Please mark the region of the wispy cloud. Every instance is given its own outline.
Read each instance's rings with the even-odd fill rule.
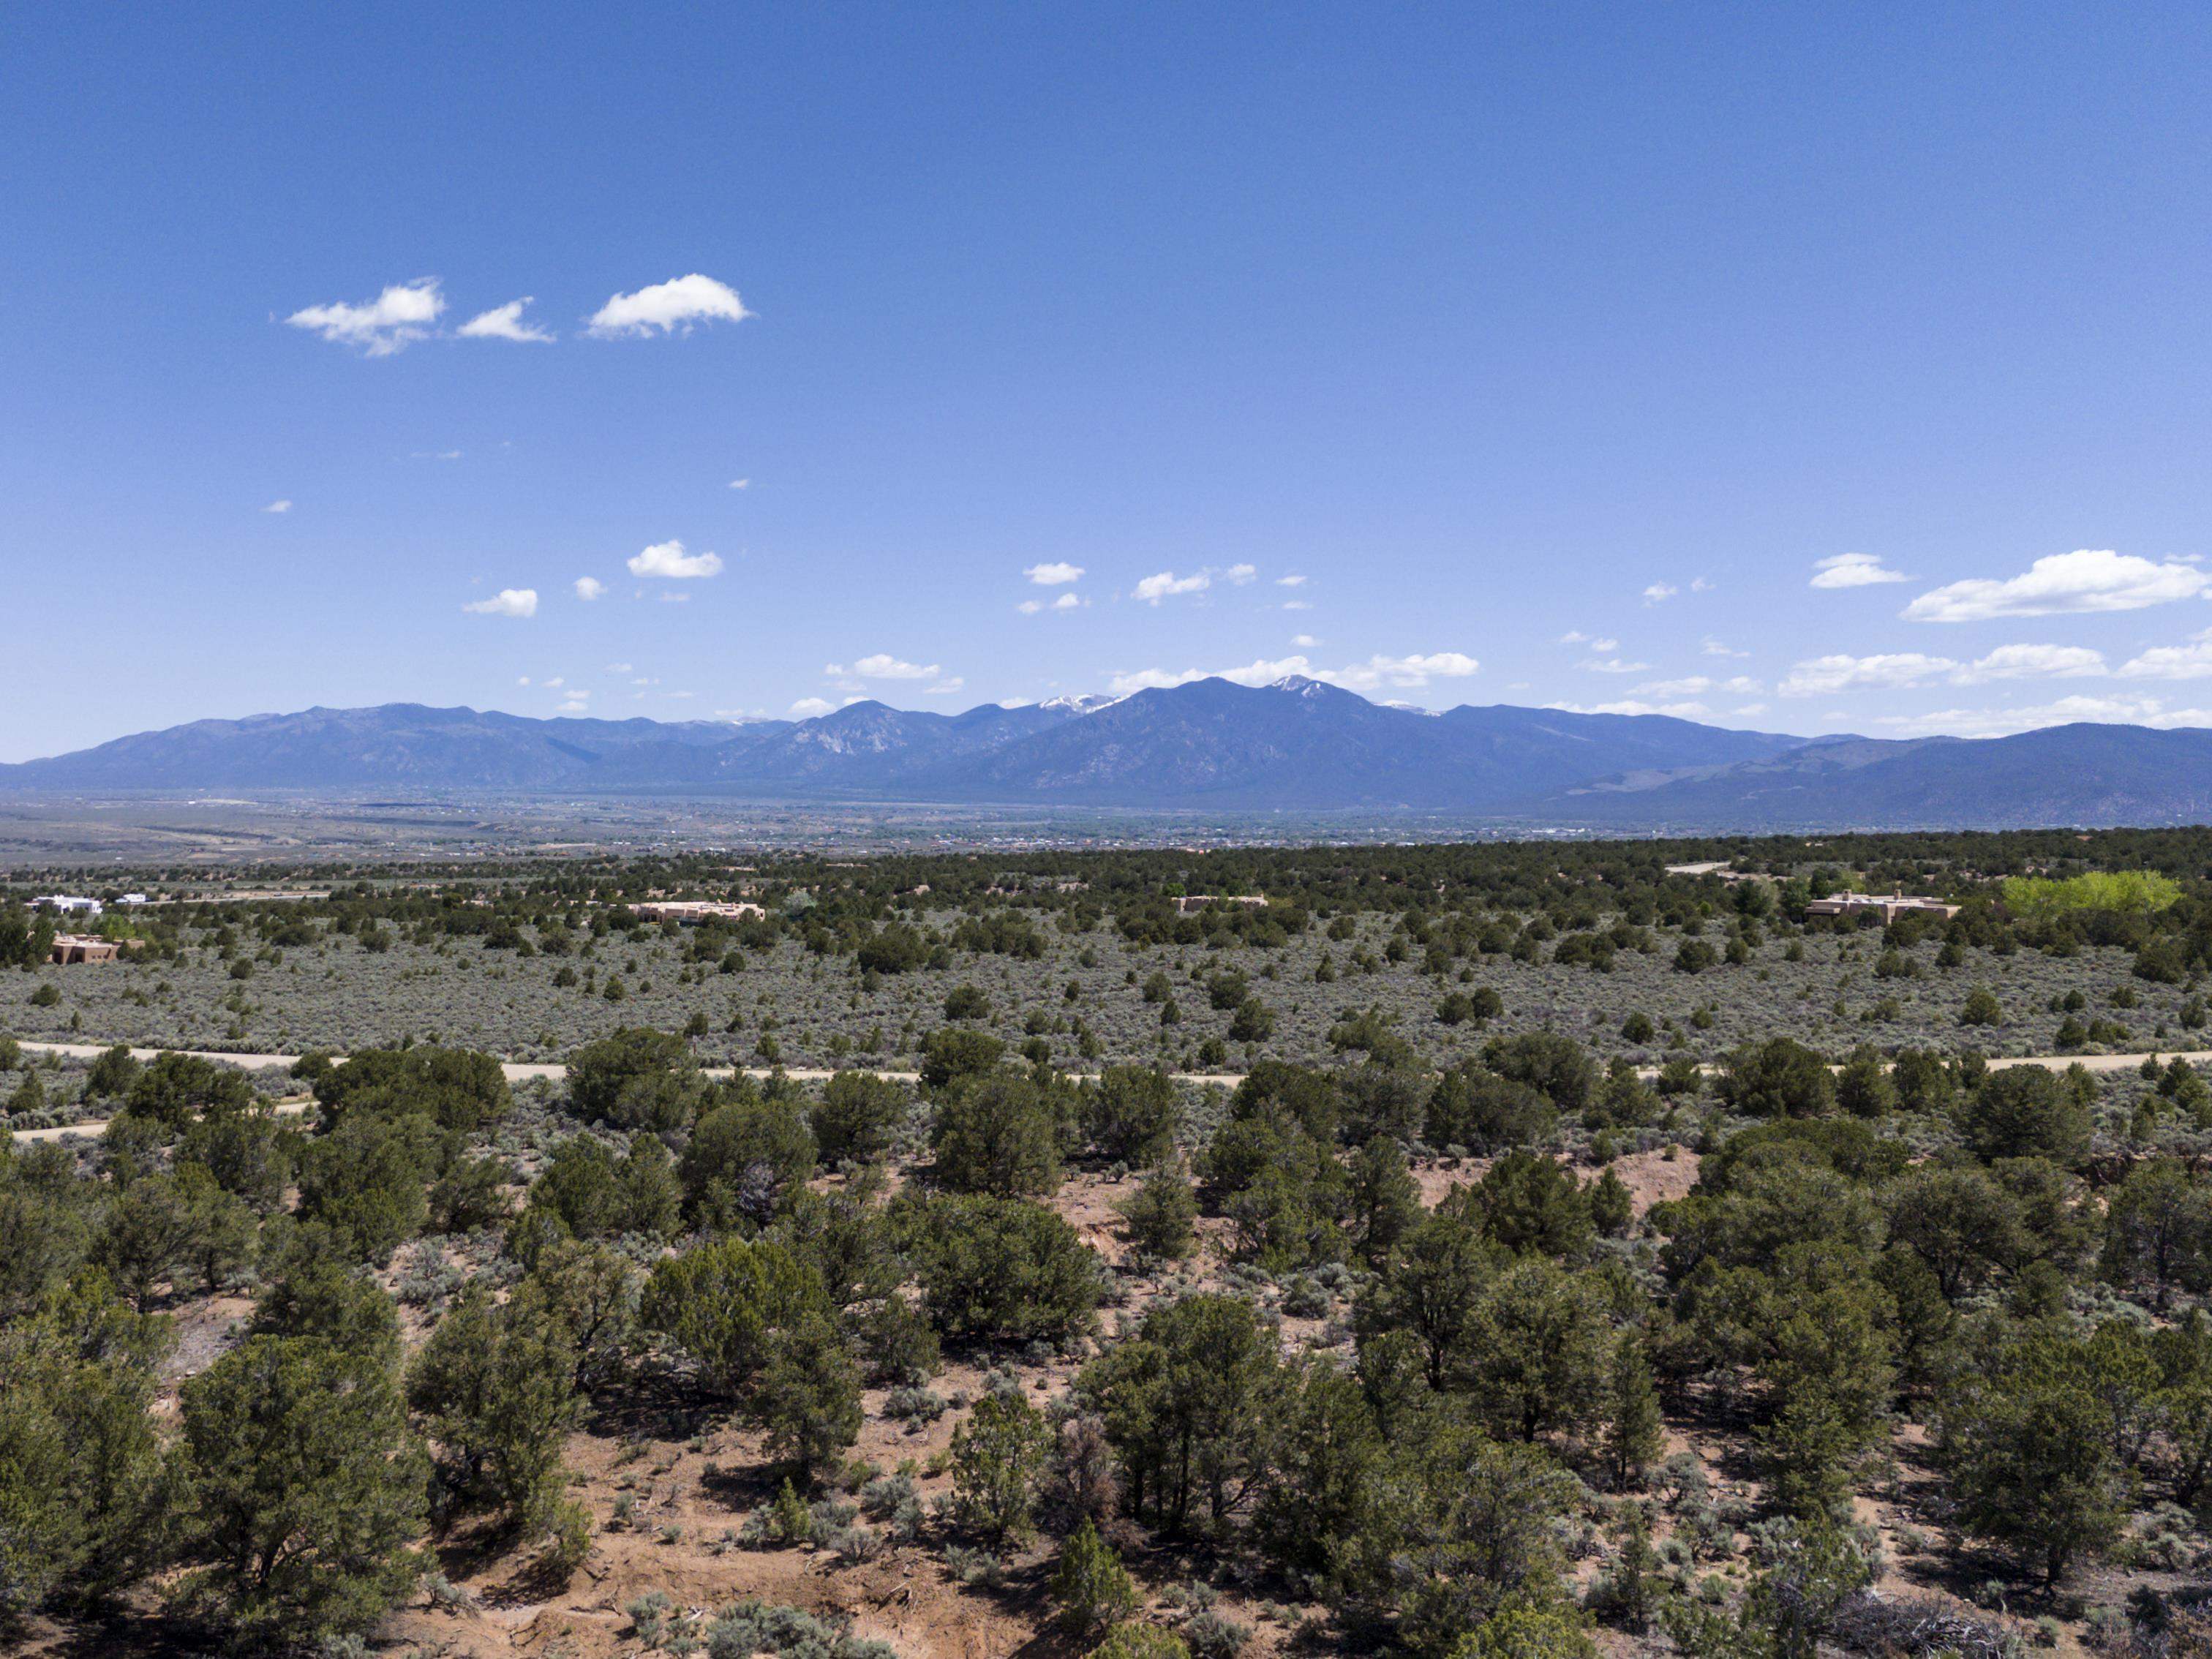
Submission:
[[[294,503],[289,498],[279,498],[267,504],[261,511],[265,514],[280,515],[290,513],[294,508]]]
[[[1955,672],[1961,665],[1952,659],[1914,652],[1856,656],[1837,653],[1796,663],[1778,685],[1781,695],[1792,697],[1826,695],[1850,689],[1897,689],[1917,684]]]
[[[724,567],[721,558],[715,552],[689,553],[681,540],[673,539],[648,546],[626,562],[629,571],[639,577],[684,580],[710,578],[720,573]]]
[[[1256,579],[1257,574],[1256,567],[1250,563],[1237,563],[1231,566],[1223,573],[1224,580],[1232,585],[1241,586],[1249,584]]]
[[[1954,678],[1960,684],[2039,678],[2089,678],[2104,676],[2108,670],[2101,653],[2087,647],[2040,644],[2017,644],[2000,647],[1961,668]]]
[[[1214,677],[1249,686],[1265,685],[1289,677],[1304,677],[1362,693],[1380,689],[1419,690],[1435,680],[1464,678],[1478,673],[1480,665],[1475,658],[1455,651],[1396,656],[1378,654],[1364,661],[1334,669],[1317,667],[1302,654],[1226,668],[1174,671],[1155,668],[1119,672],[1109,678],[1109,690],[1123,696],[1146,689],[1170,688]]]
[[[467,612],[519,618],[534,617],[538,607],[538,597],[535,589],[526,588],[515,589],[503,589],[491,598],[464,604],[461,608]]]
[[[1650,682],[1637,686],[1634,690],[1640,696],[1666,699],[1698,696],[1719,690],[1738,696],[1758,695],[1763,689],[1757,680],[1740,676],[1720,681],[1701,674],[1673,679]]]
[[[825,665],[824,673],[834,679],[850,675],[866,679],[915,680],[933,679],[940,676],[943,671],[939,664],[921,665],[902,659],[888,653],[876,653],[859,659],[850,668],[834,663]]]
[[[1212,586],[1212,576],[1203,570],[1184,577],[1178,577],[1171,571],[1155,574],[1140,580],[1133,591],[1133,599],[1157,606],[1164,599],[1206,591]]]
[[[734,289],[703,275],[694,273],[629,293],[615,295],[588,319],[589,332],[599,337],[641,337],[655,332],[689,332],[694,325],[720,320],[738,322],[755,314],[745,308]]]
[[[1796,663],[1778,687],[1784,696],[1823,696],[1850,690],[1898,690],[1940,680],[1960,685],[2039,678],[2086,678],[2103,676],[2107,671],[2101,653],[2086,647],[2022,644],[1998,647],[1982,657],[1968,662],[1919,653],[1879,653],[1863,657],[1838,653]]]
[[[1885,567],[1879,556],[1851,551],[1817,561],[1809,585],[1815,589],[1834,590],[1900,582],[1911,580],[1906,574]]]
[[[302,308],[283,319],[290,325],[313,331],[325,340],[358,348],[369,356],[386,356],[423,337],[447,307],[436,277],[423,277],[411,283],[386,287],[374,301],[358,304],[336,302]]]
[[[1651,583],[1642,591],[1642,597],[1646,606],[1656,605],[1677,595],[1680,590],[1674,586],[1662,581]]]
[[[2132,611],[2206,594],[2212,579],[2193,564],[2175,561],[2160,562],[2107,550],[2081,550],[2037,559],[2025,574],[2007,580],[1964,580],[1934,589],[1913,600],[1902,613],[1907,620],[1943,623],[1972,622],[1999,618]]]
[[[2133,724],[2162,728],[2212,726],[2212,708],[2171,708],[2157,697],[2075,695],[2037,706],[1980,709],[1953,708],[1882,718],[1876,724],[1909,733],[1982,737],[2000,736],[2078,722]]]
[[[1577,714],[1637,716],[1659,715],[1681,719],[1697,719],[1708,715],[1711,712],[1705,703],[1692,700],[1656,703],[1632,698],[1590,705],[1556,702],[1545,705],[1549,708]]]
[[[1033,615],[1046,611],[1064,612],[1079,608],[1086,602],[1073,592],[1062,593],[1049,602],[1034,599],[1021,601],[1016,607],[1020,614]]]
[[[1585,671],[1613,675],[1624,675],[1648,672],[1651,665],[1646,662],[1613,658],[1587,658],[1577,665]]]
[[[573,585],[576,598],[585,601],[595,601],[601,598],[606,591],[605,584],[592,576],[583,576],[575,580]]]
[[[2212,629],[2197,634],[2185,645],[2150,648],[2124,664],[2118,672],[2122,678],[2184,680],[2212,678]]]
[[[503,340],[520,343],[551,343],[556,337],[543,328],[523,320],[523,311],[532,302],[532,296],[526,296],[475,315],[456,331],[460,337]]]

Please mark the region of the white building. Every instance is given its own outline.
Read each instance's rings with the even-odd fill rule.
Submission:
[[[67,914],[96,916],[102,913],[103,906],[98,899],[88,896],[51,895],[39,896],[31,901],[35,908],[48,908]]]

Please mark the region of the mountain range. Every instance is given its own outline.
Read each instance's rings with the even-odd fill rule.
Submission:
[[[711,794],[798,802],[886,801],[1249,811],[1405,811],[1617,830],[2154,824],[2212,821],[2212,732],[2074,724],[1992,739],[1820,738],[1729,730],[1667,716],[1598,714],[1507,706],[1460,707],[1438,714],[1375,702],[1330,684],[1296,677],[1255,688],[1213,678],[1133,694],[938,714],[863,701],[814,719],[742,723],[533,717],[407,704],[198,721],[0,769],[0,791],[62,794],[222,790],[343,793],[368,790],[542,794]]]

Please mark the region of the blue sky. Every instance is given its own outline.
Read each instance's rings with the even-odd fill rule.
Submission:
[[[1312,672],[1404,701],[1650,708],[1771,730],[1996,732],[2075,716],[2212,725],[2208,230],[2212,14],[2191,7],[465,7],[107,9],[15,3],[0,11],[0,594],[13,622],[0,758],[27,758],[184,719],[398,700],[665,719],[819,711],[862,694],[923,708],[1137,686],[1199,672]]]

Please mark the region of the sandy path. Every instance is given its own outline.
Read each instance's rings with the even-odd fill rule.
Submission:
[[[2147,1058],[2167,1062],[2177,1058],[2194,1065],[2212,1065],[2212,1050],[2203,1049],[2090,1055],[1993,1056],[1986,1061],[1992,1070],[2029,1065],[2058,1072],[2077,1063],[2093,1073],[2137,1070]],[[296,1055],[179,1050],[194,1056],[227,1062],[250,1070],[289,1068],[301,1058]],[[93,1060],[110,1045],[23,1040],[18,1044],[23,1051]],[[559,1081],[567,1076],[566,1065],[554,1062],[502,1062],[502,1071],[510,1082],[537,1079]],[[15,1132],[17,1139],[33,1141],[75,1135],[98,1136],[107,1127],[105,1121]],[[1177,1081],[1234,1089],[1243,1081],[1243,1073],[1171,1073]],[[824,1081],[836,1073],[824,1068],[786,1069],[783,1075],[796,1080]],[[872,1074],[888,1080],[916,1082],[919,1075],[914,1071],[882,1070]],[[313,1106],[311,1100],[282,1102],[276,1109],[288,1113],[302,1113]],[[155,1048],[132,1048],[133,1057],[146,1061],[166,1051]],[[745,1074],[763,1079],[774,1074],[771,1068],[748,1067]],[[708,1076],[734,1076],[736,1067],[708,1067]],[[1656,1078],[1658,1067],[1639,1067],[1640,1075]],[[1709,1073],[1719,1069],[1710,1062],[1700,1068]]]
[[[145,1062],[167,1051],[232,1064],[246,1070],[289,1069],[301,1056],[287,1054],[132,1048],[132,1057]],[[94,1060],[113,1045],[22,1040],[18,1045],[25,1053]],[[502,1062],[501,1070],[510,1083],[532,1079],[562,1080],[568,1073],[565,1064],[550,1062]],[[27,1142],[80,1135],[96,1137],[106,1130],[106,1119],[58,1127],[16,1131],[16,1139]],[[1243,1081],[1243,1074],[1176,1074],[1178,1080],[1232,1088]],[[786,1068],[782,1075],[800,1081],[827,1081],[836,1072],[823,1068]],[[919,1082],[918,1072],[880,1069],[872,1074],[886,1080]],[[282,1102],[276,1109],[284,1113],[304,1113],[313,1103],[304,1099]],[[747,1067],[745,1073],[763,1080],[775,1074],[773,1068]],[[736,1067],[707,1067],[706,1074],[715,1077],[734,1076]],[[343,1063],[344,1056],[331,1056],[335,1063]]]

